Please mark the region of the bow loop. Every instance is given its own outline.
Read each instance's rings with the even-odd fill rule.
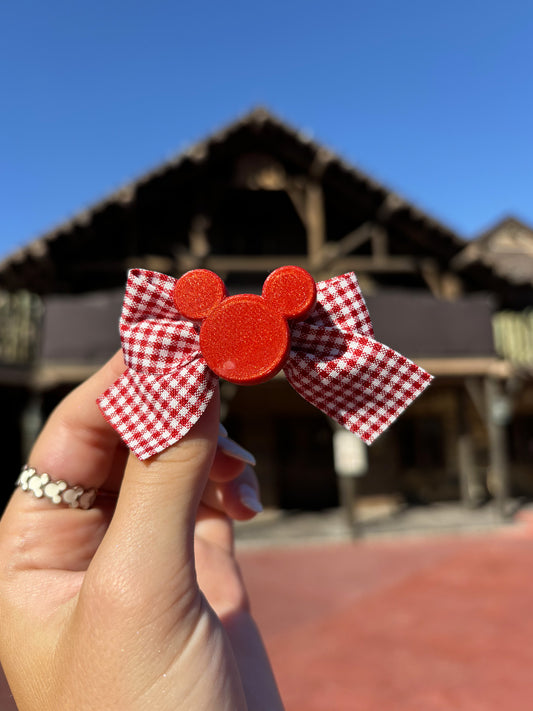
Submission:
[[[374,336],[372,325],[368,311],[356,277],[354,273],[348,273],[317,283],[317,306],[306,322],[319,327],[333,327],[349,333],[354,332],[370,337]]]
[[[129,447],[141,461],[164,450],[184,436],[198,420],[206,409],[216,387],[217,379],[207,366],[203,359],[199,358],[186,364],[175,373],[159,374],[144,374],[129,369],[100,397],[98,403],[106,419],[118,432]]]
[[[317,284],[318,306],[305,323],[297,324],[293,329],[293,347],[284,371],[291,386],[305,399],[340,424],[356,434],[368,444],[372,443],[428,385],[432,377],[409,360],[387,346],[375,340],[369,314],[355,275],[348,273]]]
[[[284,370],[291,386],[305,399],[340,424],[370,444],[391,424],[428,385],[433,377],[408,359],[370,337],[354,334],[348,338],[345,333],[346,349],[337,357],[326,359],[318,352],[293,350]]]
[[[172,277],[142,269],[132,269],[129,274],[120,323],[120,334],[125,363],[130,368],[140,373],[168,373],[185,365],[199,355],[199,344],[198,333],[191,322],[182,320],[174,304],[173,293],[176,280]]]
[[[120,324],[120,331],[125,363],[130,368],[141,373],[164,374],[180,368],[200,355],[198,334],[192,323],[185,321],[176,321],[147,319],[134,324]]]
[[[339,357],[347,350],[347,335],[341,330],[333,326],[318,326],[306,321],[293,325],[291,332],[291,353],[298,352],[311,354],[320,360],[331,360]]]
[[[157,320],[169,320],[176,319],[178,315],[173,299],[173,292],[176,281],[173,277],[143,269],[133,269],[129,271],[120,323],[128,325],[140,322],[146,319]]]
[[[173,293],[176,280],[169,276],[146,270],[136,269],[129,272],[120,324],[121,341],[127,371],[97,400],[103,415],[118,432],[129,448],[142,460],[161,452],[183,437],[203,414],[216,388],[217,380],[200,354],[198,333],[192,323],[181,318],[174,304]]]

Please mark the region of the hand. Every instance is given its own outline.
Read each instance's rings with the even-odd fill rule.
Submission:
[[[28,463],[51,477],[105,492],[90,510],[70,509],[16,490],[0,523],[0,658],[20,711],[136,711],[141,709],[203,711],[277,711],[283,708],[260,637],[250,615],[247,598],[234,555],[231,518],[248,519],[255,514],[246,505],[247,495],[258,487],[252,469],[216,448],[218,429],[218,394],[190,433],[176,445],[143,463],[125,450],[116,433],[103,419],[94,401],[120,374],[124,367],[120,354],[73,392],[56,408],[34,447]]]

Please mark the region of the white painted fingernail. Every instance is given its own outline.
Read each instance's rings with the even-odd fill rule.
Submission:
[[[218,438],[218,446],[225,454],[255,467],[256,461],[252,453],[242,447],[233,440],[220,436]]]
[[[244,483],[239,486],[239,499],[244,506],[255,513],[260,513],[263,511],[263,507],[258,497],[256,490],[250,485],[246,483]]]
[[[228,437],[228,433],[226,429],[222,423],[219,423],[219,435],[222,437],[226,438]]]

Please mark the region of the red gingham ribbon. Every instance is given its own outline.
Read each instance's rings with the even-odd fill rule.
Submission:
[[[97,400],[104,416],[141,461],[162,451],[178,441],[190,430],[206,409],[217,383],[217,377],[209,368],[200,351],[198,331],[194,324],[178,315],[173,300],[175,278],[152,271],[134,269],[129,273],[120,324],[120,333],[127,371]],[[310,317],[291,326],[291,350],[283,371],[292,387],[309,402],[370,445],[431,382],[432,376],[408,359],[374,339],[370,318],[355,275],[349,273],[317,283],[317,304]]]

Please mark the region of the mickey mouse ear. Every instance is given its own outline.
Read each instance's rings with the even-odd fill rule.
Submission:
[[[316,304],[317,293],[315,281],[307,271],[297,266],[284,266],[273,271],[265,281],[262,292],[263,297],[289,320],[305,318],[312,310]]]
[[[192,320],[203,320],[213,308],[222,302],[226,295],[225,285],[221,278],[215,273],[205,269],[197,269],[188,272],[178,279],[174,288],[173,299],[178,312],[185,317]]]

